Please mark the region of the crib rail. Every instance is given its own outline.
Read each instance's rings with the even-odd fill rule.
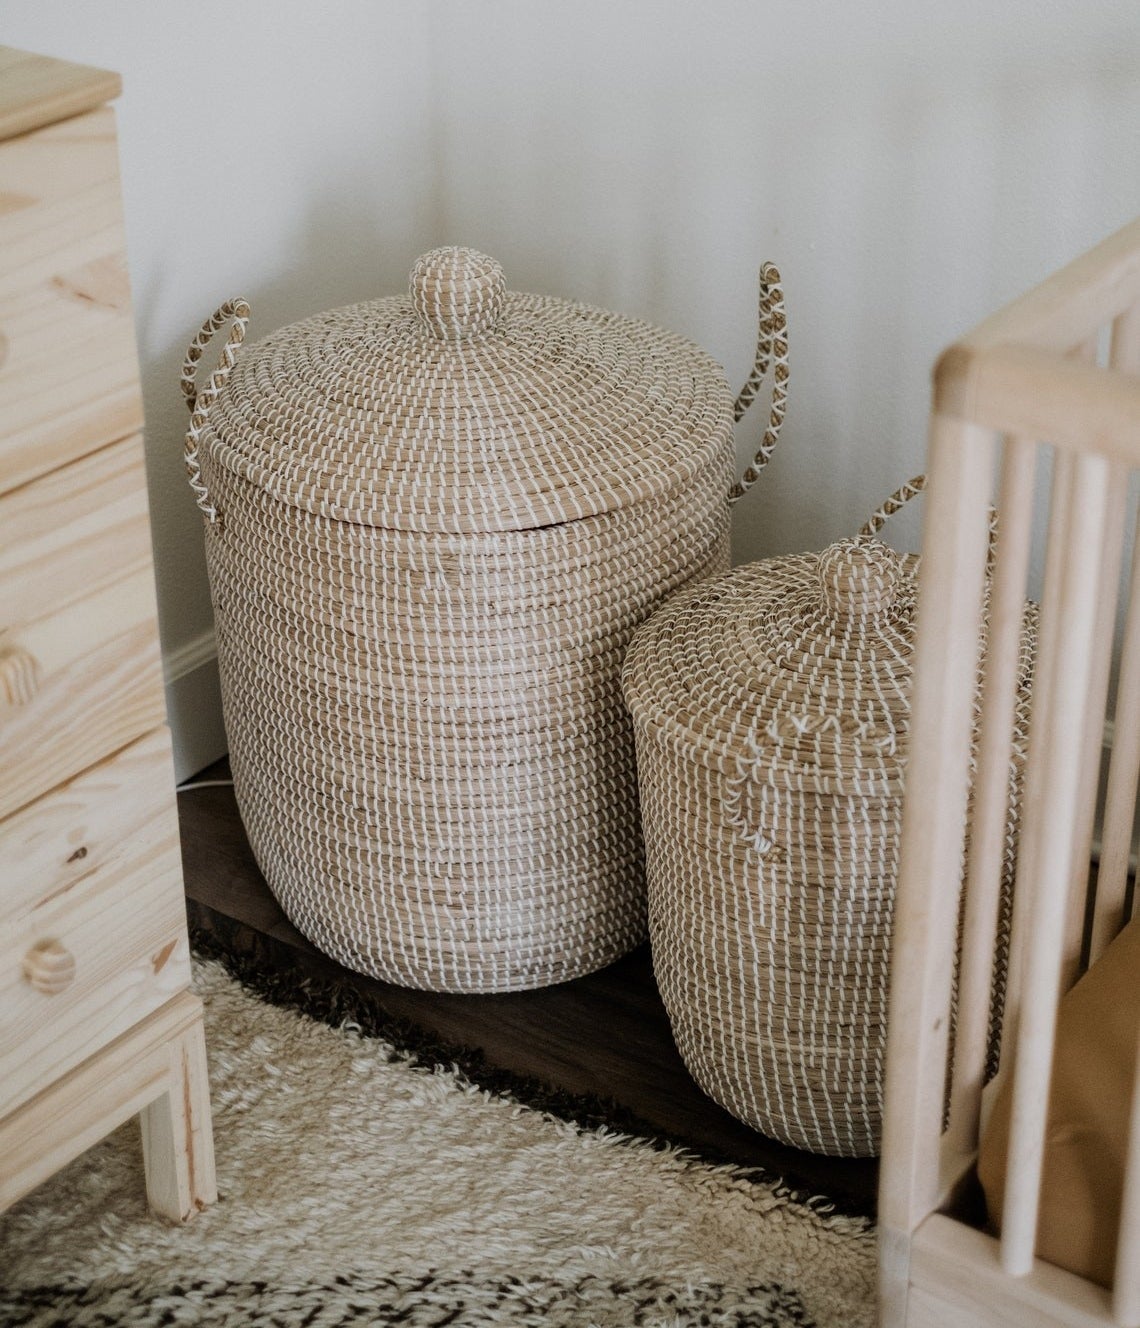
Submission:
[[[1140,220],[977,328],[942,356],[935,371],[908,774],[895,919],[880,1214],[882,1320],[887,1326],[932,1322],[928,1290],[910,1300],[914,1260],[931,1267],[931,1248],[955,1223],[939,1212],[973,1163],[986,1108],[996,1085],[985,1085],[990,1011],[1025,601],[1037,568],[1044,566],[999,1078],[1011,1081],[1010,1143],[1001,1238],[986,1272],[1026,1291],[1025,1323],[1047,1323],[1034,1258],[1058,1001],[1124,925],[1140,771],[1140,555],[1132,477],[1140,468]],[[1140,1326],[1140,1099],[1135,1096],[1113,1291],[1086,1285],[1078,1298],[1083,1322]],[[1117,676],[1112,755],[1106,780],[1101,779],[1102,746],[1114,668]],[[990,504],[997,508],[997,535],[986,585]],[[1089,871],[1097,819],[1101,825],[1098,874]],[[980,1311],[945,1323],[987,1323]],[[988,616],[985,649],[978,649],[984,602]],[[974,1232],[954,1246],[973,1249]]]
[[[980,351],[1016,346],[1064,354],[1096,337],[1102,327],[1133,306],[1140,297],[1140,219],[1119,230],[973,329],[958,345]]]

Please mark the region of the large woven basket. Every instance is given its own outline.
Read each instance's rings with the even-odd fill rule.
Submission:
[[[754,467],[734,490],[733,402],[721,369],[698,347],[650,325],[558,299],[507,292],[499,263],[468,249],[446,248],[422,256],[411,273],[409,293],[328,312],[286,328],[238,354],[250,312],[242,300],[221,307],[192,344],[182,378],[192,412],[186,463],[203,514],[235,793],[258,862],[287,915],[320,948],[347,966],[397,983],[436,990],[490,992],[553,984],[605,965],[643,939],[646,912],[632,733],[620,696],[620,663],[631,632],[670,591],[728,566],[730,504],[767,458],[783,413],[786,349],[778,273],[762,286],[761,350],[740,411],[770,362],[777,366],[771,423]],[[200,391],[195,369],[211,336],[231,323],[219,367]]]
[[[875,1155],[880,1142],[888,966],[907,744],[916,562],[870,536],[922,484],[919,480],[895,495],[859,536],[823,551],[753,563],[679,593],[637,633],[626,658],[623,689],[635,721],[649,888],[649,921],[655,972],[679,1049],[697,1083],[728,1110],[767,1135],[799,1148],[839,1156]],[[1023,742],[1011,768],[1000,930],[1007,942],[1016,852]],[[1016,727],[1027,730],[1036,617],[1029,607]],[[1005,966],[1003,942],[991,1013],[991,1048],[997,1050]]]

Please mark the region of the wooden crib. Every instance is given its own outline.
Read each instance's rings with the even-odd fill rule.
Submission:
[[[1138,220],[984,323],[940,357],[934,377],[909,764],[895,923],[880,1204],[881,1323],[912,1328],[963,1328],[967,1325],[1140,1325],[1140,1086],[1134,1086],[1114,1284],[1111,1291],[1034,1258],[1058,999],[1124,926],[1140,753],[1140,538],[1133,559],[1124,556],[1136,522],[1129,480],[1140,463],[1140,232]],[[1045,568],[1000,1077],[1012,1076],[1011,1138],[1000,1241],[963,1216],[974,1171],[981,1123],[996,1085],[983,1086],[1021,617],[1031,564]],[[981,671],[977,661],[978,626],[993,505],[999,514],[991,568],[989,642]],[[1111,762],[1102,780],[1101,759],[1114,659],[1119,662]],[[952,1039],[950,1033],[956,950],[960,952]],[[1099,823],[1099,871],[1089,867]]]

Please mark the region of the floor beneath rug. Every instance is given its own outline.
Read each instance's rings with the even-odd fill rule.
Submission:
[[[504,995],[460,996],[407,990],[350,972],[321,954],[291,925],[272,896],[252,856],[230,786],[185,789],[178,797],[190,923],[205,941],[278,982],[292,978],[351,988],[364,1001],[440,1042],[481,1052],[487,1068],[547,1085],[552,1094],[613,1103],[615,1125],[686,1145],[708,1159],[761,1168],[796,1188],[827,1196],[843,1211],[873,1215],[878,1170],[876,1161],[825,1158],[790,1149],[751,1130],[707,1098],[689,1076],[672,1041],[668,1019],[656,990],[647,946],[597,974],[544,990]],[[229,778],[228,766],[222,761],[196,777],[203,781]]]

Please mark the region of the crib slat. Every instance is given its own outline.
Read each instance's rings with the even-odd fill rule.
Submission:
[[[1031,833],[1031,809],[1041,802],[1042,763],[1040,757],[1027,763],[1024,781],[1021,831],[1015,887],[1014,914],[1007,979],[1001,1074],[1006,1073],[1012,1059],[1010,1052],[1013,1038],[1019,1025],[1028,928],[1022,915],[1029,912],[1029,901],[1023,883],[1037,880],[1038,837]],[[1054,457],[1040,621],[1042,625],[1056,622],[1060,611],[1061,593],[1066,562],[1066,543],[1071,512],[1075,458],[1069,452],[1057,452]],[[1049,713],[1057,662],[1055,653],[1047,650],[1043,633],[1039,638],[1034,677],[1031,729],[1034,715]]]
[[[1101,850],[1090,947],[1090,963],[1096,960],[1125,922],[1124,912],[1137,794],[1140,783],[1140,531],[1135,532],[1129,599],[1122,642],[1113,736],[1101,840]],[[1140,304],[1119,317],[1113,325],[1109,361],[1110,367],[1123,372],[1140,369]]]
[[[1138,1053],[1134,1075],[1120,1220],[1115,1263],[1112,1309],[1116,1322],[1126,1328],[1140,1328],[1140,1055]]]
[[[1129,602],[1126,616],[1114,724],[1090,950],[1090,963],[1095,962],[1125,923],[1124,911],[1137,795],[1140,784],[1140,537],[1134,541]]]
[[[969,845],[947,1147],[964,1159],[977,1147],[983,1082],[987,1057],[994,947],[999,918],[1008,803],[1008,778],[1020,656],[1021,633],[1032,528],[1037,447],[1028,440],[1010,438],[1004,449],[999,497],[997,543],[991,591],[989,638],[984,668],[981,723]]]
[[[1134,372],[1140,368],[1140,301],[1123,312],[1113,321],[1109,357],[1109,368],[1123,372]]]
[[[973,702],[977,667],[976,646],[984,576],[994,441],[991,432],[935,416],[931,426],[922,566],[920,576],[917,638],[908,773],[908,806],[902,830],[893,941],[883,1141],[883,1184],[880,1192],[881,1290],[884,1323],[901,1323],[905,1316],[910,1231],[938,1204],[940,1183],[939,1158],[952,962],[967,795]]]
[[[1108,464],[1108,495],[1102,541],[1097,613],[1092,644],[1093,654],[1089,691],[1085,711],[1081,782],[1081,804],[1076,815],[1061,991],[1067,991],[1079,978],[1086,920],[1093,838],[1104,740],[1104,724],[1112,657],[1113,639],[1118,605],[1120,572],[1128,502],[1128,470],[1112,460]]]
[[[1117,460],[1109,460],[1108,493],[1096,594],[1098,610],[1093,633],[1093,652],[1089,690],[1084,713],[1084,738],[1079,757],[1081,764],[1081,801],[1076,813],[1065,942],[1061,979],[1061,992],[1069,990],[1079,978],[1087,913],[1092,848],[1103,748],[1104,721],[1112,659],[1113,636],[1119,596],[1119,580],[1127,506],[1128,468]],[[1099,351],[1099,337],[1093,335],[1074,348],[1072,357],[1095,365]]]
[[[1070,483],[1059,477],[1070,492],[1065,521],[1051,521],[1051,541],[1059,524],[1067,526],[1057,587],[1047,584],[1042,619],[1041,659],[1046,679],[1044,696],[1035,695],[1031,725],[1027,796],[1023,828],[1023,850],[1016,887],[1015,945],[1022,969],[1017,1018],[1009,1150],[1001,1246],[1002,1267],[1013,1276],[1025,1275],[1033,1265],[1047,1108],[1075,828],[1074,819],[1082,794],[1082,763],[1073,756],[1083,750],[1083,720],[1094,661],[1092,635],[1098,608],[1096,592],[1107,497],[1109,465],[1100,455],[1074,458]],[[1058,560],[1050,547],[1046,565],[1056,578]]]

